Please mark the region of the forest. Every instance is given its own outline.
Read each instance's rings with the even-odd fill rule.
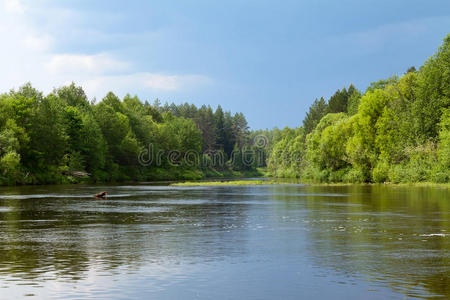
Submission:
[[[286,128],[274,135],[273,142],[276,144],[271,147],[268,160],[268,171],[271,176],[299,178],[303,181],[322,182],[388,182],[392,183],[433,182],[445,183],[450,181],[450,35],[448,35],[436,52],[417,71],[415,67],[410,68],[401,76],[395,76],[374,82],[363,92],[356,89],[353,85],[338,91],[326,101],[324,98],[316,99],[309,109],[300,127],[294,129]]]
[[[61,87],[46,95],[27,84],[0,96],[0,185],[130,181],[182,179],[199,179],[205,177],[230,177],[257,174],[256,163],[240,164],[240,158],[246,149],[252,148],[251,135],[245,117],[242,113],[232,114],[219,106],[214,110],[209,106],[198,107],[186,103],[181,105],[169,104],[162,105],[158,99],[152,104],[140,101],[139,97],[127,95],[121,99],[111,92],[99,101],[89,101],[82,88],[73,84]],[[152,150],[153,160],[152,164],[143,163],[139,159],[151,145]],[[189,164],[183,161],[188,153],[191,154]],[[211,159],[215,157],[222,158],[215,161]],[[235,163],[230,164],[233,155]]]
[[[322,97],[314,101],[300,127],[268,130],[250,130],[244,115],[204,105],[200,107],[188,103],[180,104],[142,101],[136,96],[127,95],[121,99],[110,91],[101,101],[89,100],[81,87],[74,84],[58,88],[45,95],[28,83],[15,90],[0,95],[0,185],[164,180],[254,176],[261,176],[260,167],[265,168],[267,176],[299,179],[306,182],[450,182],[450,34],[435,53],[417,70],[412,66],[401,76],[395,76],[374,82],[363,92],[352,85],[339,90],[327,100]],[[142,156],[152,156],[143,162]]]

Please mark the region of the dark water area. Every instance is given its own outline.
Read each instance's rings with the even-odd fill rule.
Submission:
[[[300,299],[367,299],[450,298],[450,190],[445,188],[365,185],[336,186],[274,185],[261,186],[177,187],[140,184],[136,185],[96,186],[83,185],[0,188],[0,299]],[[105,189],[111,195],[106,199],[93,199],[92,194]]]

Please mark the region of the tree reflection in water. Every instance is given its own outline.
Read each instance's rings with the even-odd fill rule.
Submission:
[[[207,289],[215,277],[223,275],[222,281],[235,287],[241,283],[243,291],[251,292],[247,282],[243,282],[238,275],[253,272],[255,288],[265,289],[264,282],[269,282],[283,268],[294,273],[304,269],[316,273],[307,276],[311,282],[297,282],[288,273],[276,284],[288,295],[294,296],[308,287],[324,294],[330,282],[343,280],[354,285],[368,282],[372,288],[387,287],[394,293],[414,297],[450,296],[450,193],[448,189],[424,187],[403,187],[375,185],[321,186],[286,185],[226,187],[175,187],[146,185],[124,186],[61,186],[2,188],[0,194],[0,283],[5,289],[17,284],[29,286],[60,282],[76,282],[77,286],[86,288],[94,283],[100,285],[100,279],[92,274],[108,276],[133,274],[145,269],[144,285],[162,289],[177,277],[192,285],[188,288]],[[93,199],[91,195],[97,190],[109,190],[109,199]],[[201,271],[195,275],[187,273],[186,264]],[[214,272],[205,271],[207,265],[217,266]],[[229,271],[235,277],[226,277]],[[186,291],[184,285],[179,295]]]

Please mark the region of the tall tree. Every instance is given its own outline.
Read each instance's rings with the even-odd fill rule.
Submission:
[[[64,86],[59,88],[54,91],[55,94],[59,97],[66,103],[71,106],[78,107],[89,108],[89,103],[86,95],[82,87],[76,86],[73,82],[68,86]]]
[[[303,126],[306,134],[312,132],[317,125],[325,114],[327,113],[328,107],[328,106],[323,97],[321,97],[320,100],[316,99],[310,107],[303,122]]]
[[[224,151],[228,158],[230,158],[235,142],[235,137],[233,133],[233,117],[232,117],[230,112],[228,111],[224,113]]]
[[[347,112],[347,106],[349,95],[349,94],[345,86],[342,90],[338,90],[333,96],[331,96],[328,102],[328,112],[330,113],[334,113]]]
[[[443,44],[439,48],[436,54],[429,58],[422,68],[418,75],[418,85],[416,90],[417,98],[413,105],[413,114],[415,117],[415,127],[420,136],[422,141],[431,138],[436,139],[438,135],[438,126],[443,110],[450,107],[450,34],[445,37]]]
[[[223,150],[225,146],[226,140],[225,124],[224,113],[220,105],[219,105],[216,110],[214,114],[215,119],[216,135],[216,144],[217,148]]]
[[[215,149],[216,141],[216,131],[215,120],[213,112],[211,107],[203,105],[199,110],[197,115],[196,122],[198,126],[202,133],[203,141],[203,151],[210,151]]]
[[[234,138],[238,149],[242,149],[246,142],[247,142],[248,132],[249,127],[245,117],[242,113],[235,113],[235,114],[233,118],[232,125]]]
[[[356,89],[354,89],[350,94],[350,88],[349,91],[349,97],[347,105],[347,113],[351,116],[356,114],[357,113],[360,102],[360,100],[362,96],[360,92]]]

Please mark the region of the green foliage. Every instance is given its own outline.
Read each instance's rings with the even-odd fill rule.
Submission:
[[[349,94],[348,104],[347,102],[347,111],[350,116],[354,115],[357,113],[361,97],[362,97],[361,92],[360,92],[356,89],[355,88],[351,94]]]
[[[450,167],[450,108],[445,108],[441,118],[439,135],[438,156],[438,160],[439,162],[435,170],[434,175],[434,181],[441,182],[446,182],[450,181],[450,171],[449,173]]]
[[[72,107],[82,108],[87,109],[89,109],[89,103],[85,94],[82,88],[76,86],[73,82],[68,86],[64,86],[56,90],[55,91],[54,93],[68,105]]]
[[[236,113],[233,118],[232,123],[232,130],[236,144],[239,149],[243,148],[244,146],[248,141],[247,139],[248,135],[248,124],[246,120],[244,115],[241,113]]]
[[[22,144],[27,142],[28,139],[24,132],[23,128],[18,127],[13,119],[8,119],[2,129],[0,133],[0,153],[10,152],[12,151],[19,152],[21,147],[21,141],[18,139],[22,139]]]
[[[21,176],[20,167],[20,155],[13,151],[9,151],[0,158],[0,181],[2,184],[11,185],[19,182]]]
[[[437,166],[438,161],[436,147],[433,143],[428,143],[414,148],[406,149],[408,156],[408,158],[399,164],[391,166],[388,172],[389,177],[389,181],[396,183],[418,182],[423,181],[431,182],[432,181],[436,181],[436,176],[438,171]]]
[[[346,88],[341,89],[343,90],[339,90],[332,96],[331,97],[328,102],[328,111],[329,113],[333,113],[346,112],[347,110],[348,98],[349,100],[350,95]]]
[[[287,130],[271,149],[268,161],[268,170],[271,175],[281,177],[296,177],[319,182],[418,182],[422,181],[433,182],[449,182],[450,176],[450,34],[435,55],[431,57],[419,71],[412,67],[401,77],[397,76],[371,83],[363,95],[351,85],[348,89],[339,90],[328,100],[328,115],[321,115],[325,102],[317,100],[313,103],[303,122],[306,133],[306,144],[297,143],[294,147],[294,141],[298,141],[298,135],[288,133],[295,130]],[[300,164],[296,164],[294,173],[292,170],[292,156],[295,152],[299,158]]]
[[[442,115],[440,124],[439,141],[439,159],[441,163],[445,168],[450,169],[450,108],[447,108]]]
[[[358,167],[364,174],[364,181],[370,181],[370,171],[376,164],[379,154],[379,150],[376,144],[376,136],[377,138],[376,125],[378,120],[384,111],[385,106],[391,101],[391,96],[389,90],[379,90],[379,89],[372,92],[368,92],[361,98],[361,102],[359,106],[358,113],[354,116],[353,129],[354,134],[350,137],[346,146],[346,150],[350,163],[354,166]]]
[[[250,134],[244,114],[238,113],[232,116],[230,112],[224,112],[220,106],[214,112],[210,106],[197,107],[186,103],[178,106],[174,104],[161,106],[158,99],[152,106],[147,102],[143,103],[137,96],[126,95],[122,100],[110,91],[99,103],[89,102],[82,88],[72,84],[58,88],[46,96],[27,83],[16,91],[0,95],[0,184],[17,184],[74,183],[88,180],[94,182],[133,180],[192,179],[200,179],[206,175],[223,176],[223,174],[233,174],[233,168],[237,173],[257,170],[257,163],[244,164],[240,159],[236,165],[225,164],[234,148],[239,152],[254,150],[249,138]],[[199,157],[203,150],[207,150],[214,154],[218,151],[223,157],[224,163],[220,165],[201,166]],[[149,166],[141,165],[139,159],[143,150],[147,150],[152,147],[155,164]],[[190,155],[191,161],[186,164],[185,155]],[[206,153],[205,158],[211,161],[211,155]]]
[[[88,113],[82,116],[82,126],[80,130],[80,136],[84,137],[80,141],[80,146],[79,144],[80,151],[84,158],[86,168],[86,172],[87,171],[94,174],[98,170],[104,169],[107,150],[106,143],[102,134],[100,127],[96,121],[92,114]]]
[[[306,134],[310,133],[315,128],[322,118],[326,113],[328,109],[328,106],[323,97],[321,97],[319,101],[316,99],[310,107],[303,122],[303,127],[305,131]]]
[[[64,122],[64,105],[61,99],[54,95],[51,94],[41,100],[35,110],[32,123],[33,124],[32,129],[29,129],[30,139],[30,147],[32,150],[31,157],[28,157],[24,163],[25,166],[33,166],[33,168],[44,170],[48,169],[48,166],[59,164],[67,148],[68,137],[66,133],[66,128]]]
[[[61,87],[45,96],[28,83],[18,89],[0,95],[0,184],[80,182],[74,174],[89,174],[89,180],[96,182],[124,180],[138,180],[190,178],[244,174],[256,174],[257,168],[266,165],[269,175],[281,177],[296,177],[306,180],[325,182],[413,182],[420,181],[449,182],[450,175],[450,34],[433,56],[418,70],[410,67],[405,74],[371,83],[363,95],[352,85],[337,91],[327,102],[322,98],[315,100],[303,121],[303,127],[250,131],[245,116],[241,113],[232,114],[218,106],[215,111],[209,106],[197,107],[191,104],[161,104],[158,99],[152,104],[142,101],[136,96],[126,95],[122,100],[110,91],[99,103],[89,102],[82,88],[73,84]],[[156,165],[143,166],[138,159],[144,150],[149,151],[151,145]],[[193,154],[203,163],[185,164],[185,156]],[[223,162],[219,165],[215,164],[218,155]],[[263,135],[262,146],[257,140]]]
[[[269,157],[267,161],[268,170],[271,175],[277,177],[299,177],[301,168],[303,163],[302,159],[304,155],[305,143],[305,133],[302,127],[296,130],[286,128],[275,134],[278,136],[271,138],[275,141]]]
[[[421,141],[431,138],[436,138],[438,134],[438,126],[444,108],[450,107],[450,34],[444,39],[444,43],[439,48],[436,54],[430,57],[418,73],[416,93],[417,95],[416,100],[412,105],[412,112],[414,116],[414,120],[415,130],[418,134]]]
[[[372,172],[372,178],[373,182],[379,183],[383,183],[384,182],[389,181],[389,176],[390,164],[384,160],[380,160],[373,169]]]
[[[387,88],[390,92],[390,101],[383,109],[383,111],[376,124],[376,131],[377,135],[375,140],[376,146],[380,153],[380,159],[388,161],[390,163],[397,164],[407,158],[406,154],[404,150],[409,147],[414,147],[416,144],[416,135],[412,128],[413,118],[412,120],[411,105],[415,98],[414,88],[416,81],[416,73],[410,73],[403,76],[399,81],[397,85]]]
[[[330,113],[323,118],[313,132],[306,137],[305,165],[305,173],[303,177],[306,179],[321,181],[342,181],[347,171],[349,164],[346,152],[346,144],[352,132],[352,120],[344,113]]]
[[[69,153],[64,156],[65,164],[71,172],[72,171],[77,171],[84,170],[85,168],[85,163],[83,155],[79,152],[76,151]]]
[[[390,85],[395,85],[398,81],[398,76],[393,76],[387,79],[382,79],[375,82],[371,82],[369,86],[366,90],[366,94],[368,92],[373,92],[378,89],[382,90],[383,89]]]
[[[351,131],[351,126],[348,125],[348,117],[343,113],[330,113],[323,118],[313,132],[307,136],[307,144],[306,157],[311,164],[320,169],[326,169],[337,170],[345,167],[348,163],[346,162],[345,145]]]
[[[196,182],[191,181],[185,182],[172,183],[171,186],[225,186],[246,185],[265,185],[280,184],[279,182],[266,180],[233,180],[231,181],[200,181]]]

